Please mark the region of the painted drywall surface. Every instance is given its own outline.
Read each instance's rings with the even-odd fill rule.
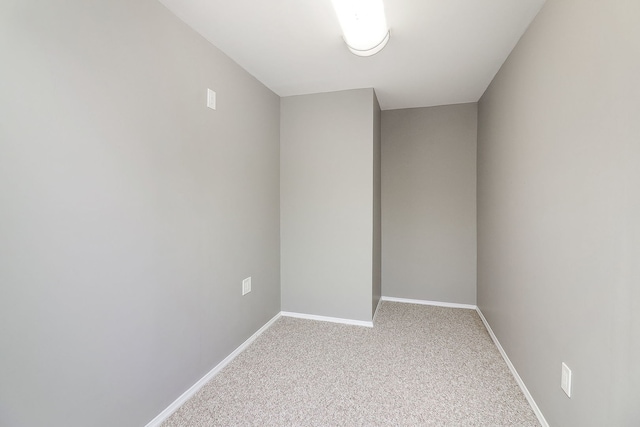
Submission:
[[[640,2],[617,0],[605,2],[574,0],[549,0],[518,44],[479,103],[478,184],[478,304],[551,426],[640,426],[639,394],[640,384],[640,262],[640,204],[640,119],[640,26]],[[560,388],[562,361],[573,370],[573,392],[570,400]]]
[[[282,310],[287,311],[365,321],[371,321],[372,288],[373,220],[373,139],[372,88],[338,92],[281,98],[281,274]]]
[[[153,0],[3,2],[0,8],[0,49],[3,58],[0,73],[0,361],[0,426],[138,426],[146,424],[280,310],[279,271],[279,98]],[[206,88],[218,91],[218,111],[205,108]],[[253,292],[241,297],[241,279],[253,277]]]
[[[374,100],[373,105],[373,270],[372,274],[373,280],[373,294],[372,307],[374,315],[382,294],[381,260],[382,252],[381,219],[381,110],[374,90],[373,95]]]
[[[477,104],[460,104],[448,106],[382,111],[382,289],[385,296],[466,304],[476,304],[476,160]]]

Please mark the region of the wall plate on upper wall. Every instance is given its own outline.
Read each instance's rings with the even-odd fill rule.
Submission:
[[[216,110],[216,92],[210,89],[207,89],[207,107],[212,108],[210,109]]]

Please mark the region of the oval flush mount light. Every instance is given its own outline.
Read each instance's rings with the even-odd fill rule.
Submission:
[[[352,53],[359,56],[370,56],[375,54],[385,47],[390,37],[389,30],[387,26],[384,10],[384,6],[382,0],[332,0],[333,6],[337,14],[340,25],[342,29],[345,42]]]

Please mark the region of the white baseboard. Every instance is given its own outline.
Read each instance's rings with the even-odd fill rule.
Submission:
[[[474,310],[478,307],[475,305],[465,304],[442,302],[432,301],[412,299],[400,298],[384,296],[380,300],[386,301],[403,303],[407,303],[425,305],[453,308],[472,309]]]
[[[493,332],[489,324],[479,308],[475,308],[485,326],[490,336],[506,363],[521,389],[526,398],[539,421],[543,427],[549,427],[549,425],[520,376]]]
[[[260,335],[267,329],[281,316],[290,317],[368,327],[373,327],[373,322],[355,320],[288,312],[282,312],[277,314],[215,367],[199,380],[152,420],[145,427],[158,427],[208,382],[245,349]],[[408,299],[382,296],[373,317],[374,321],[382,301],[429,305],[454,308],[473,309],[478,313],[490,336],[506,363],[542,426],[549,427],[548,423],[498,340],[480,309],[476,306],[472,305]]]
[[[323,316],[307,314],[281,311],[281,315],[285,317],[289,317],[320,321],[322,321],[352,325],[368,327],[373,327],[373,322],[339,318]]]
[[[157,416],[146,425],[146,427],[158,427],[208,382],[236,357],[249,346],[252,342],[275,322],[282,315],[278,313],[222,361],[186,391]]]

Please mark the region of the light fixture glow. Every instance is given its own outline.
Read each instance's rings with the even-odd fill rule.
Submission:
[[[342,29],[345,42],[352,53],[359,56],[370,56],[378,52],[384,48],[388,41],[390,36],[386,21],[384,10],[384,6],[382,0],[332,0],[333,6],[335,10]]]

